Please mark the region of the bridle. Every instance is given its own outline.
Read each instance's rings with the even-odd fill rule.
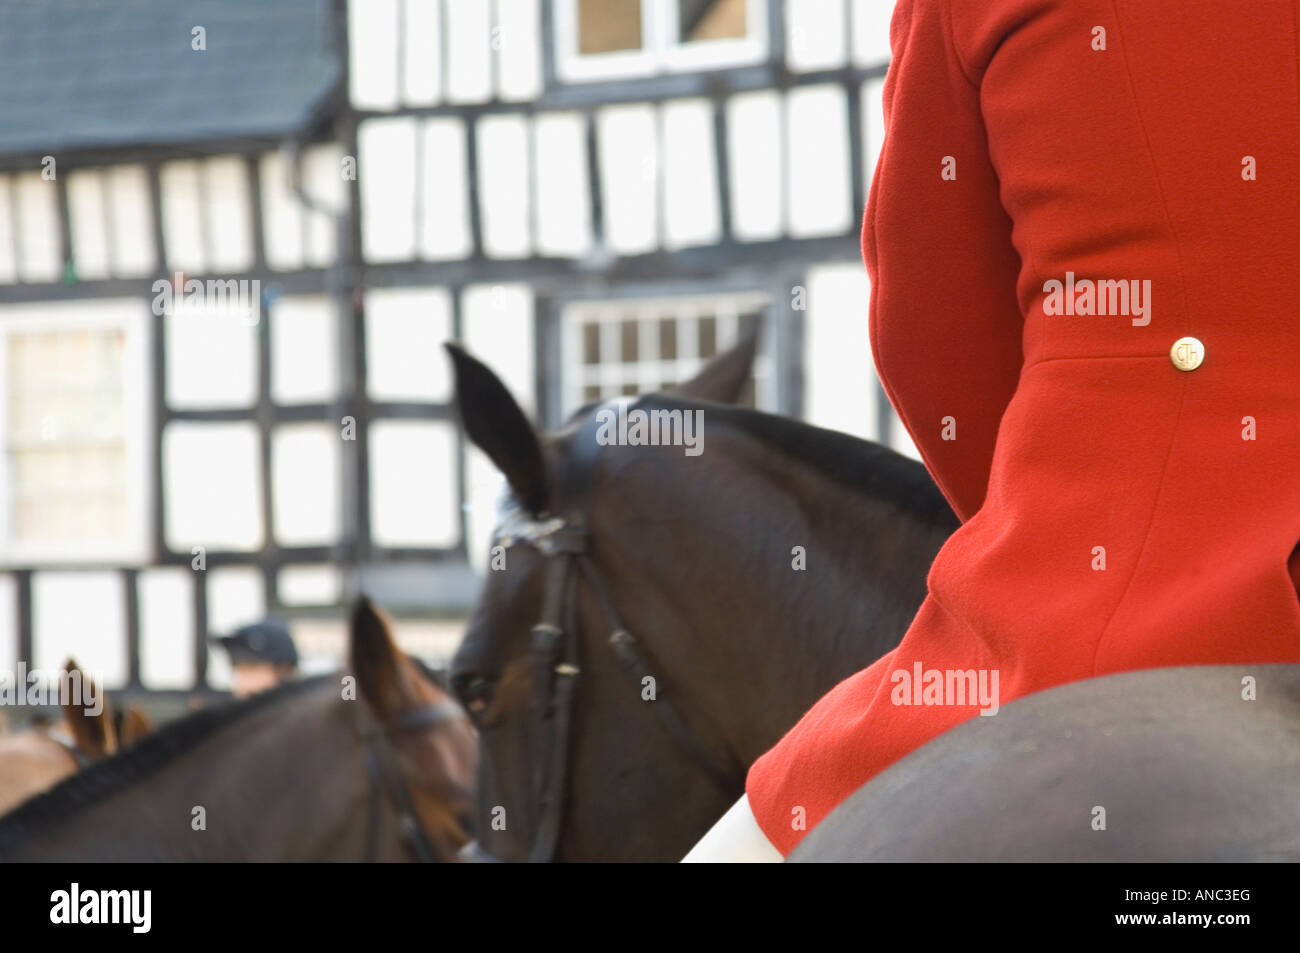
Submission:
[[[357,731],[363,745],[369,785],[365,851],[366,862],[373,862],[378,858],[380,811],[385,797],[395,813],[398,832],[403,848],[412,861],[423,863],[439,862],[439,858],[433,844],[420,823],[393,746],[393,736],[430,729],[465,715],[461,707],[450,697],[441,701],[406,712],[390,725],[381,725],[363,701],[359,706],[367,712],[369,724]]]
[[[657,670],[618,613],[607,585],[590,555],[590,536],[586,514],[581,508],[564,518],[532,519],[516,505],[495,536],[493,545],[510,546],[520,542],[532,546],[545,559],[546,573],[541,619],[531,628],[532,711],[535,759],[532,782],[539,818],[529,862],[552,862],[561,832],[568,773],[574,709],[581,670],[579,662],[581,634],[578,616],[579,581],[584,582],[602,613],[608,630],[605,643],[638,687]],[[691,731],[672,702],[659,688],[649,702],[663,729],[730,804],[744,791],[745,769],[728,749],[715,754]],[[571,500],[589,500],[597,446],[591,421],[577,436],[565,475],[565,497]],[[476,841],[462,851],[463,859],[494,860]]]

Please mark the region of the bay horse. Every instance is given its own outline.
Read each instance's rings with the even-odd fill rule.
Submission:
[[[30,861],[334,861],[453,860],[467,841],[476,759],[475,733],[461,710],[421,666],[397,649],[384,616],[364,597],[351,612],[350,673],[292,681],[258,695],[196,712],[162,728],[126,751],[82,771],[0,819],[0,859]]]
[[[120,710],[104,695],[98,712],[86,704],[75,704],[72,698],[65,699],[61,706],[62,724],[51,728],[30,728],[0,735],[0,815],[29,798],[49,788],[83,767],[113,754],[133,743],[152,729],[150,720],[134,704]],[[70,658],[64,666],[64,672],[85,679],[89,678]]]
[[[1300,861],[1300,665],[1235,665],[1150,669],[1093,678],[1028,695],[1004,705],[994,718],[975,717],[943,734],[875,776],[813,828],[788,858],[792,862],[989,862],[1097,861],[1172,862]]]
[[[689,456],[682,446],[602,442],[599,420],[609,421],[610,405],[584,407],[557,433],[538,433],[494,373],[455,345],[448,345],[455,372],[457,407],[467,435],[500,469],[511,491],[482,594],[452,664],[451,683],[481,733],[477,859],[678,861],[742,793],[746,770],[825,692],[896,645],[925,597],[927,568],[958,521],[922,466],[882,446],[758,411],[732,406],[749,376],[755,342],[751,339],[715,359],[672,394],[645,395],[621,410],[659,414],[662,422],[702,414],[702,453]]]

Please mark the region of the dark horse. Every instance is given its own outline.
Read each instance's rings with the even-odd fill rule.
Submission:
[[[1137,671],[1073,683],[1010,702],[993,718],[972,718],[881,772],[816,826],[790,856],[790,861],[1292,861],[1300,861],[1300,665],[1174,667]]]
[[[475,733],[461,711],[415,662],[397,650],[383,616],[364,598],[353,611],[350,639],[351,676],[329,675],[290,683],[251,698],[197,712],[150,735],[125,752],[84,770],[0,819],[0,859],[35,861],[204,861],[453,860],[467,841],[476,759]]]
[[[505,475],[512,493],[482,597],[452,666],[452,684],[480,730],[479,844],[486,855],[505,860],[679,860],[743,791],[745,770],[826,691],[897,644],[924,597],[927,566],[958,522],[922,466],[878,445],[781,417],[731,406],[748,376],[755,344],[750,340],[716,359],[673,395],[642,396],[632,408],[669,416],[702,413],[702,454],[688,456],[680,445],[609,445],[597,427],[606,407],[581,409],[558,434],[537,433],[493,372],[452,345],[459,410],[467,433]]]

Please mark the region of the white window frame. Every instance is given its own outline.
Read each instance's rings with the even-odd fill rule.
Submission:
[[[742,38],[681,42],[677,0],[641,0],[642,28],[642,46],[640,50],[617,51],[595,54],[581,54],[578,32],[578,0],[554,0],[554,37],[557,73],[560,81],[568,83],[649,76],[665,73],[724,68],[761,62],[768,52],[767,4],[784,0],[746,0],[746,36]]]
[[[677,359],[658,360],[657,320],[672,318],[680,328],[696,331],[700,314],[712,315],[716,320],[718,354],[737,344],[741,314],[757,312],[765,316],[771,308],[771,297],[759,291],[573,300],[562,309],[561,415],[567,415],[590,401],[585,395],[587,385],[602,386],[602,399],[611,399],[626,384],[634,384],[640,394],[657,390],[663,377],[682,383],[694,375],[706,361],[698,356],[698,334],[678,332]],[[759,352],[754,362],[755,404],[758,409],[778,413],[778,392],[772,328],[760,327]],[[630,316],[638,321],[638,361],[623,365],[617,353],[618,325]],[[597,366],[583,364],[583,326],[594,323],[600,324],[601,363]]]
[[[152,535],[152,414],[149,400],[151,375],[148,360],[150,327],[148,301],[134,296],[74,301],[45,302],[0,307],[0,443],[0,566],[87,564],[107,566],[141,566],[149,561]],[[69,331],[117,327],[125,331],[123,380],[124,437],[126,449],[127,533],[114,544],[94,547],[15,542],[11,535],[9,498],[12,486],[8,462],[8,436],[10,429],[8,394],[8,350],[11,333],[25,331]]]

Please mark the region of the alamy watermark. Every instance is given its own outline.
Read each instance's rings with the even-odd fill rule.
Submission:
[[[20,662],[16,671],[0,671],[0,706],[73,706],[83,708],[88,715],[97,716],[103,712],[104,702],[103,693],[95,679],[77,669],[45,672],[40,669],[28,669],[25,663]]]
[[[668,445],[684,447],[685,456],[699,456],[703,451],[703,409],[628,408],[627,401],[618,401],[614,405],[600,408],[594,415],[598,426],[595,438],[600,445],[654,446]]]
[[[925,669],[921,661],[915,661],[911,670],[897,668],[889,678],[894,684],[891,694],[892,704],[900,706],[980,706],[980,716],[995,715],[999,709],[999,671],[995,669],[973,669],[959,670]]]
[[[151,928],[151,909],[152,891],[147,889],[117,890],[98,890],[82,889],[80,883],[72,882],[68,890],[56,890],[51,895],[50,923],[58,925],[88,924],[93,925],[116,924],[130,925],[135,934],[149,933]]]
[[[1043,283],[1043,311],[1045,315],[1088,316],[1131,316],[1131,325],[1136,326],[1149,326],[1151,319],[1151,280],[1076,279],[1075,273],[1067,271],[1064,282],[1051,278]]]
[[[261,279],[208,279],[186,278],[182,272],[175,272],[171,278],[157,279],[152,286],[154,296],[151,306],[153,314],[160,316],[187,312],[195,314],[209,313],[215,310],[232,314],[249,327],[259,324],[262,304]]]

